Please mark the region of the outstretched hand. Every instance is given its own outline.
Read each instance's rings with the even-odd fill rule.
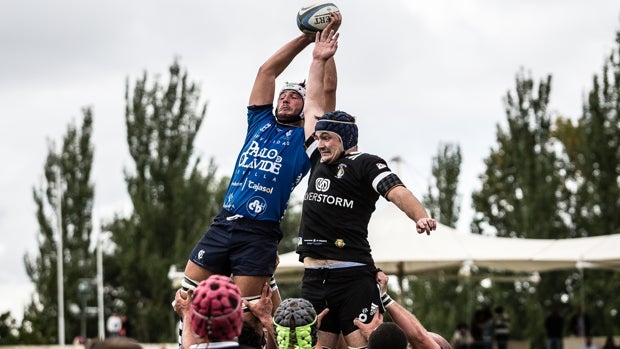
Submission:
[[[273,312],[273,303],[271,298],[272,292],[268,281],[263,286],[260,299],[254,302],[250,302],[244,299],[243,298],[243,303],[250,311],[263,325],[267,324],[271,324],[271,316]]]
[[[334,55],[338,47],[338,43],[339,33],[336,32],[336,30],[332,29],[332,24],[335,22],[330,22],[330,24],[322,31],[317,32],[315,35],[315,46],[313,52],[313,58],[326,60]]]
[[[324,30],[334,30],[334,32],[337,32],[342,23],[342,16],[340,12],[336,12],[332,12],[330,16],[330,20],[328,24]]]
[[[437,224],[436,220],[429,217],[425,217],[427,218],[423,218],[419,219],[416,223],[416,226],[417,232],[421,234],[426,232],[429,236],[431,231],[435,230],[437,228]]]
[[[382,295],[387,292],[387,286],[389,278],[383,271],[378,271],[376,274],[376,281],[380,289],[381,295]]]
[[[329,311],[329,308],[325,308],[324,310],[320,312],[317,316],[317,328],[320,328],[321,323],[323,318],[326,316]]]
[[[305,34],[308,39],[312,41],[315,41],[315,35],[322,32],[328,32],[332,29],[336,33],[340,27],[342,23],[342,16],[340,12],[339,11],[337,12],[333,12],[330,14],[330,18],[328,23],[322,31],[319,31],[315,33],[311,33]]]

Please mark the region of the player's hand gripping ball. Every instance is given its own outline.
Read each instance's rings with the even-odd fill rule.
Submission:
[[[334,3],[313,3],[315,4],[308,5],[301,8],[297,15],[297,25],[302,32],[309,35],[314,35],[317,31],[321,31],[327,26],[330,21],[331,13],[340,11]]]

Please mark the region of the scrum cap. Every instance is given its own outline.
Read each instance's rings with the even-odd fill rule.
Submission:
[[[288,349],[292,344],[295,348],[304,349],[313,349],[316,343],[317,336],[316,329],[317,314],[311,303],[305,299],[301,298],[290,298],[283,301],[275,311],[273,320],[276,330],[278,349]]]
[[[280,96],[284,91],[289,90],[291,90],[297,92],[302,98],[305,102],[306,93],[306,89],[302,82],[302,84],[297,83],[285,82],[285,83],[279,94]]]
[[[315,128],[315,132],[322,131],[327,131],[336,133],[340,137],[345,151],[357,145],[358,141],[358,129],[354,117],[345,112],[336,110],[325,114],[318,119]]]
[[[230,278],[220,275],[212,275],[207,279],[202,281],[197,287],[194,293],[191,305],[192,312],[190,317],[192,330],[200,337],[206,337],[213,341],[230,340],[238,336],[241,332],[243,323],[242,302],[240,291]]]

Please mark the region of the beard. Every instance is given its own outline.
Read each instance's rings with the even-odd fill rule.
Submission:
[[[279,123],[286,124],[294,124],[300,122],[303,118],[301,114],[303,113],[301,113],[292,115],[290,114],[282,114],[278,112],[276,112],[275,117],[276,115],[276,119]]]

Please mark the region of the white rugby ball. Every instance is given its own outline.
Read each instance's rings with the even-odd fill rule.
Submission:
[[[310,5],[302,7],[298,13],[297,18],[297,25],[302,32],[311,35],[324,29],[330,21],[330,17],[331,13],[340,11],[334,3],[315,3]]]

